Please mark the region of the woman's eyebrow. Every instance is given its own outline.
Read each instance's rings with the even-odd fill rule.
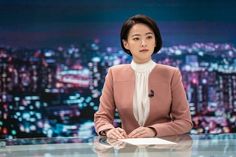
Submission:
[[[131,36],[131,37],[140,36],[142,35],[137,33],[132,35]],[[147,33],[144,34],[146,35],[151,35],[155,34],[151,32],[147,32]]]
[[[141,36],[141,34],[135,34],[131,35],[131,37],[136,36]]]
[[[153,35],[155,33],[149,32],[145,34],[148,35],[150,34]]]

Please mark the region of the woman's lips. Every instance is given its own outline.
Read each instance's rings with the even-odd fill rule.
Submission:
[[[147,49],[144,49],[140,50],[140,52],[147,52],[149,50]]]

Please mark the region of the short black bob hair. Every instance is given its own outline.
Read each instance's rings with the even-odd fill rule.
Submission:
[[[161,49],[162,45],[162,40],[161,36],[160,31],[155,21],[149,17],[144,15],[139,14],[131,17],[126,21],[125,21],[121,29],[120,36],[120,38],[121,46],[126,53],[132,56],[131,52],[124,47],[122,39],[127,41],[128,35],[130,30],[134,25],[139,23],[147,25],[154,33],[156,42],[156,48],[155,46],[153,54],[158,52]]]

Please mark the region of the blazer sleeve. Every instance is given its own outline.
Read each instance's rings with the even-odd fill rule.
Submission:
[[[108,73],[105,78],[105,82],[103,87],[102,94],[100,98],[100,102],[98,111],[94,114],[94,117],[95,129],[97,133],[97,134],[102,135],[102,133],[101,132],[108,129],[114,128],[113,123],[114,119],[115,107],[113,91],[113,81],[112,72],[110,68],[109,67]]]
[[[191,116],[189,108],[189,105],[187,100],[186,95],[182,82],[182,77],[180,72],[177,68],[172,76],[171,83],[171,92],[172,102],[170,112],[170,116],[172,120],[169,122],[161,123],[152,125],[151,127],[155,129],[158,137],[176,135],[188,133],[192,128],[192,123]]]

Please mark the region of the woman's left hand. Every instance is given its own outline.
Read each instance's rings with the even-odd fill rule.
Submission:
[[[140,127],[136,129],[131,132],[128,136],[130,138],[139,138],[150,137],[154,137],[155,135],[154,129],[153,131],[151,128],[147,127]]]

